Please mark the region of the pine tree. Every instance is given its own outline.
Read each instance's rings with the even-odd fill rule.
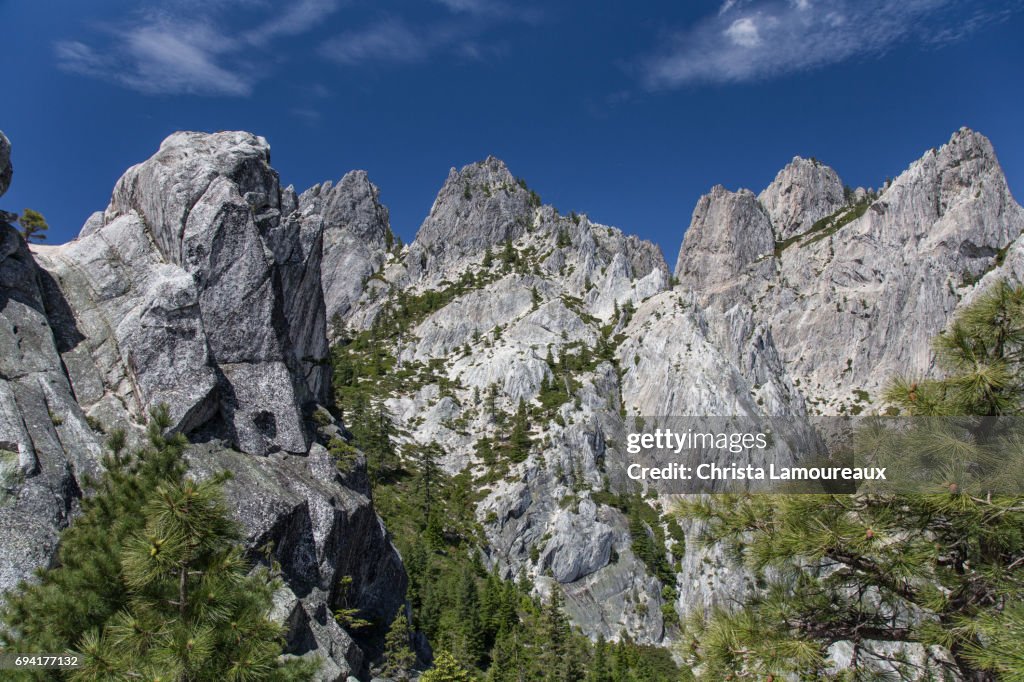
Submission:
[[[608,646],[604,635],[600,634],[595,644],[593,656],[587,678],[587,682],[612,682],[609,666],[608,655]]]
[[[338,605],[334,611],[334,618],[344,629],[350,632],[354,632],[371,626],[371,622],[360,617],[361,610],[350,603],[349,599],[353,578],[349,575],[345,575],[339,578],[337,591],[338,597]]]
[[[283,628],[266,620],[276,583],[265,568],[251,573],[242,553],[238,528],[230,519],[220,489],[224,476],[199,483],[186,478],[182,454],[185,442],[181,436],[163,437],[170,420],[165,406],[151,414],[149,435],[151,447],[133,456],[124,456],[124,434],[116,431],[110,441],[111,454],[104,458],[105,474],[99,481],[86,481],[96,494],[83,500],[83,514],[62,534],[58,566],[40,572],[38,585],[24,585],[9,598],[3,617],[10,630],[4,636],[4,645],[18,651],[79,651],[83,657],[84,667],[69,672],[70,679],[296,680],[312,678],[317,662],[300,661],[280,662]]]
[[[384,664],[381,671],[383,675],[395,681],[402,682],[410,679],[410,673],[417,660],[411,646],[411,635],[404,607],[399,609],[392,621],[385,639]]]
[[[518,254],[514,247],[511,238],[504,243],[501,255],[501,259],[506,273],[518,260]]]
[[[995,433],[992,447],[964,430],[961,422],[988,423],[984,420],[932,419],[893,432],[870,425],[863,438],[890,461],[922,459],[925,452],[937,476],[954,480],[919,492],[897,495],[883,491],[855,495],[725,496],[684,504],[681,513],[707,522],[708,540],[734,546],[758,575],[774,575],[767,588],[736,611],[722,609],[687,624],[692,640],[686,655],[710,680],[728,675],[821,677],[829,667],[828,648],[837,641],[851,642],[854,662],[865,653],[865,640],[943,647],[951,654],[953,673],[966,680],[1013,679],[1022,670],[1024,581],[1020,568],[1024,549],[1024,508],[1020,496],[1024,447],[1018,436]],[[1021,354],[1024,343],[1024,290],[1000,284],[980,296],[935,343],[946,374],[944,378],[915,382],[899,379],[886,395],[909,414],[931,416],[973,412],[982,415],[1019,414],[1024,388]],[[992,459],[1000,473],[992,477],[972,473]],[[906,674],[921,672],[890,657],[890,663]],[[1013,484],[999,493],[1008,476]]]
[[[6,646],[15,650],[58,652],[73,648],[87,631],[100,627],[127,604],[120,561],[122,546],[132,534],[142,528],[141,510],[148,498],[161,482],[182,480],[185,469],[182,457],[185,441],[181,436],[165,438],[162,433],[170,424],[169,411],[163,405],[152,412],[148,432],[150,447],[132,456],[124,454],[125,436],[123,431],[113,430],[107,444],[109,451],[102,461],[106,473],[98,481],[87,478],[84,486],[95,494],[82,498],[82,515],[61,535],[55,568],[39,572],[37,583],[23,583],[9,596],[2,616],[10,631],[1,635]]]
[[[523,634],[521,628],[517,627],[502,629],[499,633],[492,651],[492,659],[487,678],[488,682],[526,682],[530,681],[526,652],[522,642]]]
[[[446,651],[441,651],[435,658],[433,667],[420,677],[420,682],[476,682],[476,678],[459,663],[452,654]]]
[[[480,604],[476,584],[476,578],[472,570],[468,567],[464,567],[459,578],[456,606],[457,619],[460,638],[460,650],[455,652],[459,659],[474,667],[478,667],[483,664],[484,650],[483,632],[480,614]]]
[[[22,229],[22,235],[26,242],[34,240],[46,240],[46,232],[49,227],[43,215],[32,209],[26,208],[19,217],[18,221]]]
[[[512,460],[516,462],[524,461],[528,456],[532,443],[529,433],[529,427],[527,409],[525,401],[520,399],[515,417],[514,417],[511,435],[509,441],[509,446]]]

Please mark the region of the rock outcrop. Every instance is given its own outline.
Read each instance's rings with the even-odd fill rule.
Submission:
[[[326,357],[325,311],[320,286],[322,224],[294,212],[281,216],[281,195],[277,175],[270,166],[267,141],[245,133],[177,133],[166,140],[153,158],[130,169],[118,183],[100,226],[91,225],[88,234],[64,246],[36,248],[36,256],[66,293],[87,340],[64,355],[81,406],[99,419],[142,419],[159,402],[171,406],[174,428],[187,434],[223,438],[247,453],[262,454],[278,450],[305,454],[312,440],[302,412],[313,402],[324,402],[329,385]]]
[[[776,247],[770,217],[749,189],[731,193],[719,184],[699,200],[694,210],[690,228],[686,231],[675,271],[676,278],[686,287],[704,292],[716,291],[726,286],[735,286],[739,278],[768,278],[773,272],[773,263],[767,258]]]
[[[424,272],[438,272],[462,258],[479,254],[485,250],[522,236],[531,225],[532,210],[539,205],[539,198],[511,174],[504,162],[491,156],[483,161],[468,165],[459,170],[452,168],[437,196],[428,216],[420,228],[405,261],[413,278]]]
[[[330,181],[314,186],[298,196],[298,209],[305,218],[318,216],[323,224],[323,258],[321,273],[327,320],[341,325],[364,290],[367,279],[383,267],[386,255],[395,243],[391,232],[388,209],[381,203],[378,188],[370,182],[365,171],[353,171],[345,175],[335,186]]]
[[[758,195],[758,200],[768,214],[777,240],[783,240],[810,229],[815,222],[837,211],[848,203],[843,184],[835,171],[814,159],[804,159],[798,156],[779,172],[773,182]]]
[[[128,170],[116,186],[107,210],[90,218],[78,239],[63,245],[29,248],[9,225],[0,226],[0,446],[5,490],[0,515],[5,530],[0,549],[0,589],[7,589],[51,560],[59,531],[75,514],[82,475],[99,473],[100,435],[91,426],[121,427],[138,436],[152,406],[169,406],[174,428],[194,441],[187,453],[193,476],[204,477],[226,469],[235,475],[226,490],[230,505],[246,532],[251,560],[262,561],[267,547],[282,568],[285,584],[275,597],[274,617],[288,626],[288,653],[322,658],[322,679],[341,680],[365,672],[367,643],[357,642],[334,620],[333,611],[342,600],[376,619],[390,620],[403,604],[406,579],[402,563],[374,509],[361,458],[344,475],[322,444],[343,432],[322,407],[329,388],[325,306],[320,282],[324,220],[317,212],[301,213],[294,191],[280,189],[266,140],[247,133],[175,133],[152,158]],[[339,594],[344,576],[352,577],[346,595]]]
[[[10,144],[8,139],[0,130],[0,195],[3,195],[7,190],[11,182],[13,170],[10,161]]]
[[[823,218],[814,218],[834,203],[800,201],[792,206],[807,206],[808,213],[778,211],[778,180],[761,194],[766,216],[782,216],[784,227],[771,226],[776,236],[773,252],[764,252],[765,225],[761,222],[757,249],[734,247],[733,233],[748,223],[728,211],[739,201],[715,188],[698,206],[717,205],[722,220],[705,220],[716,210],[695,211],[694,220],[684,240],[676,275],[698,305],[714,312],[721,323],[714,329],[737,360],[758,350],[725,319],[741,317],[770,332],[787,372],[818,413],[857,411],[878,405],[878,396],[887,381],[898,375],[925,375],[934,369],[929,341],[942,330],[980,277],[999,267],[1024,229],[1024,210],[1013,200],[989,140],[964,128],[939,149],[929,151],[877,195],[864,195]],[[708,270],[708,259],[726,259],[732,248],[734,266]],[[808,225],[812,226],[785,238],[785,225]],[[835,174],[816,165],[820,176],[831,178]],[[750,213],[758,214],[746,194]],[[837,179],[829,181],[834,193]]]
[[[0,217],[0,530],[0,594],[12,588],[36,568],[48,564],[56,548],[59,533],[76,509],[79,493],[77,476],[98,471],[101,451],[78,403],[62,366],[60,346],[81,337],[72,325],[61,338],[52,333],[48,317],[67,312],[61,297],[51,297],[48,275],[37,267],[21,234]],[[0,133],[0,195],[6,190],[11,177],[8,140]]]

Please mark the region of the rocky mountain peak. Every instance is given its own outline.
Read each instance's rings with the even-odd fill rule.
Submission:
[[[682,244],[675,271],[676,277],[689,288],[710,290],[731,281],[750,264],[773,252],[775,240],[769,215],[753,193],[745,188],[733,193],[721,185],[716,185],[698,200]]]
[[[310,188],[298,198],[298,210],[307,218],[320,218],[323,226],[323,261],[321,269],[321,278],[328,320],[343,320],[362,293],[365,281],[383,266],[387,252],[394,244],[387,207],[381,203],[379,189],[370,181],[366,171],[356,170],[348,173],[335,185],[328,181]]]
[[[490,155],[485,160],[468,165],[459,170],[452,168],[434,203],[428,216],[418,231],[407,260],[411,274],[417,276],[425,269],[436,271],[465,256],[475,254],[521,236],[532,222],[533,212],[540,204],[540,198],[528,189],[524,182],[515,178],[503,162]]]
[[[831,168],[815,160],[795,156],[777,175],[771,184],[761,192],[758,198],[768,214],[778,240],[783,240],[806,231],[817,221],[833,213],[846,204],[843,184],[837,173]]]
[[[292,214],[282,219],[278,175],[270,166],[269,144],[262,138],[245,132],[200,133],[186,132],[170,135],[152,158],[129,169],[117,184],[109,207],[99,222],[92,220],[79,239],[57,247],[37,247],[37,260],[59,283],[75,316],[68,322],[87,340],[69,351],[65,360],[81,405],[104,422],[143,419],[152,406],[168,403],[176,428],[186,433],[208,432],[253,455],[277,451],[306,453],[311,437],[302,415],[305,404],[324,399],[328,372],[318,365],[326,353],[325,313],[319,279],[323,222]]]
[[[270,146],[264,138],[245,132],[232,131],[211,134],[196,132],[176,132],[164,140],[156,154],[148,160],[129,169],[116,184],[106,215],[106,221],[135,212],[145,221],[164,256],[172,262],[181,264],[185,257],[185,234],[191,212],[204,196],[212,197],[230,187],[256,212],[280,207],[280,193],[277,175],[270,166]]]
[[[0,130],[0,195],[4,194],[9,186],[11,181],[13,170],[10,160],[10,144],[8,139]]]

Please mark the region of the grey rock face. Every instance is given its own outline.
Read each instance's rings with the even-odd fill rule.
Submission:
[[[58,534],[75,511],[79,494],[75,473],[97,473],[101,454],[60,363],[59,343],[73,343],[78,332],[72,326],[60,339],[52,335],[47,316],[64,314],[64,300],[47,296],[48,276],[37,267],[21,235],[0,215],[0,594],[13,588],[37,567],[48,563],[56,547]],[[0,195],[6,191],[11,180],[10,143],[0,132]]]
[[[795,157],[792,162],[780,171],[772,183],[757,196],[769,217],[777,240],[781,241],[810,229],[816,221],[829,215],[846,205],[843,184],[834,170],[814,160]]]
[[[700,199],[693,213],[690,227],[685,234],[674,274],[685,287],[702,291],[713,291],[725,286],[733,286],[739,277],[771,277],[774,265],[768,258],[776,245],[769,215],[751,191],[730,192],[719,184]]]
[[[452,168],[431,209],[430,213],[420,228],[406,260],[412,277],[416,277],[424,270],[437,271],[461,258],[481,253],[489,247],[494,247],[508,240],[520,238],[532,223],[534,202],[529,191],[518,183],[503,162],[492,156],[483,161],[465,166],[459,171]]]
[[[370,287],[353,309],[349,324],[356,329],[368,327],[387,300],[390,287],[415,295],[469,277],[478,282],[421,321],[392,351],[400,363],[433,362],[448,379],[447,396],[437,384],[397,391],[385,403],[397,425],[414,443],[438,443],[446,455],[441,463],[451,474],[468,468],[479,477],[488,469],[477,457],[475,447],[480,436],[494,437],[497,426],[478,397],[494,392],[495,410],[514,412],[519,401],[533,402],[545,381],[554,378],[546,356],[595,348],[606,324],[618,331],[626,309],[666,289],[669,273],[658,247],[578,215],[562,216],[550,207],[528,205],[531,199],[500,162],[491,159],[451,175],[406,257],[406,268],[383,268],[381,288]],[[602,463],[615,455],[607,449],[604,434],[614,430],[618,417],[619,380],[612,364],[605,362],[575,378],[581,382],[572,399],[559,408],[558,420],[533,425],[536,441],[545,443],[495,484],[476,509],[489,541],[488,563],[509,579],[522,573],[533,578],[541,596],[554,588],[564,592],[568,615],[589,634],[617,638],[624,629],[641,642],[656,643],[664,636],[661,586],[632,552],[627,518],[618,510],[590,500],[589,491],[603,488]],[[509,238],[518,263],[504,268],[501,252]],[[489,267],[483,264],[484,252],[490,247],[495,257]],[[422,266],[414,254],[434,254]]]
[[[51,312],[62,302],[45,298],[43,281],[47,275],[38,269],[19,233],[7,223],[0,223],[0,593],[8,591],[39,566],[47,565],[56,547],[58,533],[67,523],[76,508],[79,494],[76,476],[97,472],[101,453],[63,371],[58,346],[75,332],[71,328],[64,339],[55,338],[47,321],[49,303]]]
[[[327,320],[343,321],[354,303],[362,294],[366,280],[384,266],[386,254],[393,244],[394,238],[390,229],[388,209],[381,203],[378,188],[370,182],[364,171],[352,171],[344,176],[335,186],[328,182],[310,188],[298,197],[298,208],[303,216],[319,216],[324,226],[323,262],[321,268],[321,278],[325,301]]]
[[[10,162],[10,155],[11,147],[8,139],[0,130],[0,195],[3,195],[7,190],[11,182],[13,172],[13,168]]]
[[[118,184],[108,210],[90,218],[78,239],[65,245],[34,248],[39,267],[21,237],[9,225],[0,225],[0,496],[0,590],[7,590],[53,559],[58,533],[75,513],[82,474],[98,474],[99,436],[89,428],[85,412],[109,427],[120,426],[137,435],[150,407],[165,402],[170,408],[176,429],[198,440],[188,451],[193,474],[202,477],[227,469],[235,474],[226,491],[230,507],[246,530],[249,558],[259,561],[268,545],[283,569],[285,585],[275,597],[274,617],[288,626],[288,653],[324,659],[323,679],[343,679],[363,672],[367,654],[333,619],[343,575],[353,577],[347,600],[371,617],[389,621],[403,601],[406,579],[401,562],[370,502],[364,461],[343,476],[321,444],[331,434],[315,430],[307,415],[328,389],[326,322],[320,282],[323,222],[319,215],[302,215],[293,192],[280,192],[265,140],[245,133],[178,133],[167,139],[153,158],[129,170]]]
[[[872,407],[857,391],[865,391],[876,406],[879,391],[896,375],[923,375],[933,370],[930,340],[944,328],[978,277],[997,266],[995,257],[1024,231],[1024,212],[1012,198],[989,141],[984,136],[962,128],[942,148],[928,152],[875,198],[839,210],[817,233],[798,233],[774,255],[752,261],[749,247],[739,248],[733,267],[702,274],[706,258],[719,258],[729,247],[715,235],[730,234],[740,228],[716,221],[695,221],[685,238],[679,269],[696,273],[682,280],[699,304],[719,313],[715,334],[733,339],[727,344],[737,358],[757,351],[725,323],[725,311],[740,310],[754,323],[770,332],[786,370],[818,412],[829,413]]]
[[[191,470],[198,478],[209,477],[226,468],[234,473],[225,490],[244,529],[252,561],[262,561],[261,548],[272,547],[272,557],[280,564],[286,586],[278,593],[276,614],[280,621],[289,625],[288,652],[294,655],[318,655],[345,675],[361,672],[366,655],[333,617],[333,610],[343,597],[352,608],[358,608],[367,619],[389,622],[404,603],[406,576],[402,563],[367,495],[368,490],[358,490],[342,479],[329,453],[316,443],[306,457],[276,454],[264,459],[211,446],[196,446],[189,454]],[[353,579],[346,595],[340,595],[340,579],[347,575]]]
[[[298,454],[307,451],[311,440],[301,412],[306,404],[322,400],[327,389],[325,314],[319,276],[322,247],[322,224],[298,214],[280,215],[281,195],[276,174],[269,165],[269,147],[264,139],[243,133],[176,133],[167,139],[153,158],[130,169],[117,185],[101,226],[92,218],[79,239],[62,246],[37,248],[36,254],[67,294],[77,317],[86,328],[86,347],[71,349],[65,359],[83,407],[99,416],[145,417],[150,407],[163,401],[170,405],[177,429],[189,434],[204,432],[228,439],[245,452],[262,454],[279,449]]]

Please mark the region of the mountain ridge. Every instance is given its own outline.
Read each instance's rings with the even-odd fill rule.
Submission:
[[[0,448],[18,455],[13,504],[0,505],[0,517],[11,526],[0,546],[0,587],[7,588],[47,559],[60,528],[74,516],[81,473],[97,470],[101,439],[89,420],[138,432],[151,406],[169,403],[175,427],[193,438],[192,467],[204,476],[226,466],[243,481],[231,491],[252,547],[273,538],[289,581],[280,603],[283,618],[327,657],[333,679],[361,673],[372,654],[323,613],[339,603],[335,579],[353,574],[352,603],[384,619],[393,616],[405,591],[405,570],[375,509],[363,459],[348,473],[339,471],[329,450],[332,439],[352,437],[326,408],[344,396],[327,358],[382,373],[348,378],[391,418],[399,457],[413,467],[422,448],[439,447],[439,465],[450,475],[467,474],[481,495],[473,501],[483,563],[506,580],[528,578],[536,595],[564,594],[566,611],[588,636],[671,644],[682,620],[755,588],[751,576],[718,549],[699,547],[700,524],[672,528],[661,516],[672,500],[657,496],[632,507],[621,437],[628,417],[659,415],[745,415],[757,419],[883,411],[880,388],[896,374],[934,371],[927,344],[982,287],[1003,276],[1019,282],[1024,274],[1024,211],[1013,199],[988,139],[962,128],[942,147],[928,152],[878,192],[846,189],[835,170],[796,156],[761,193],[715,186],[697,202],[673,271],[656,245],[575,213],[559,214],[494,156],[449,172],[413,242],[403,247],[395,240],[379,190],[361,170],[298,193],[280,184],[266,140],[248,133],[174,133],[150,159],[125,171],[105,212],[94,214],[71,243],[29,249],[9,225],[1,229],[0,285],[12,303],[0,311],[5,409],[0,415]],[[37,549],[25,554],[16,532],[37,540]],[[333,405],[353,420],[364,405]]]

